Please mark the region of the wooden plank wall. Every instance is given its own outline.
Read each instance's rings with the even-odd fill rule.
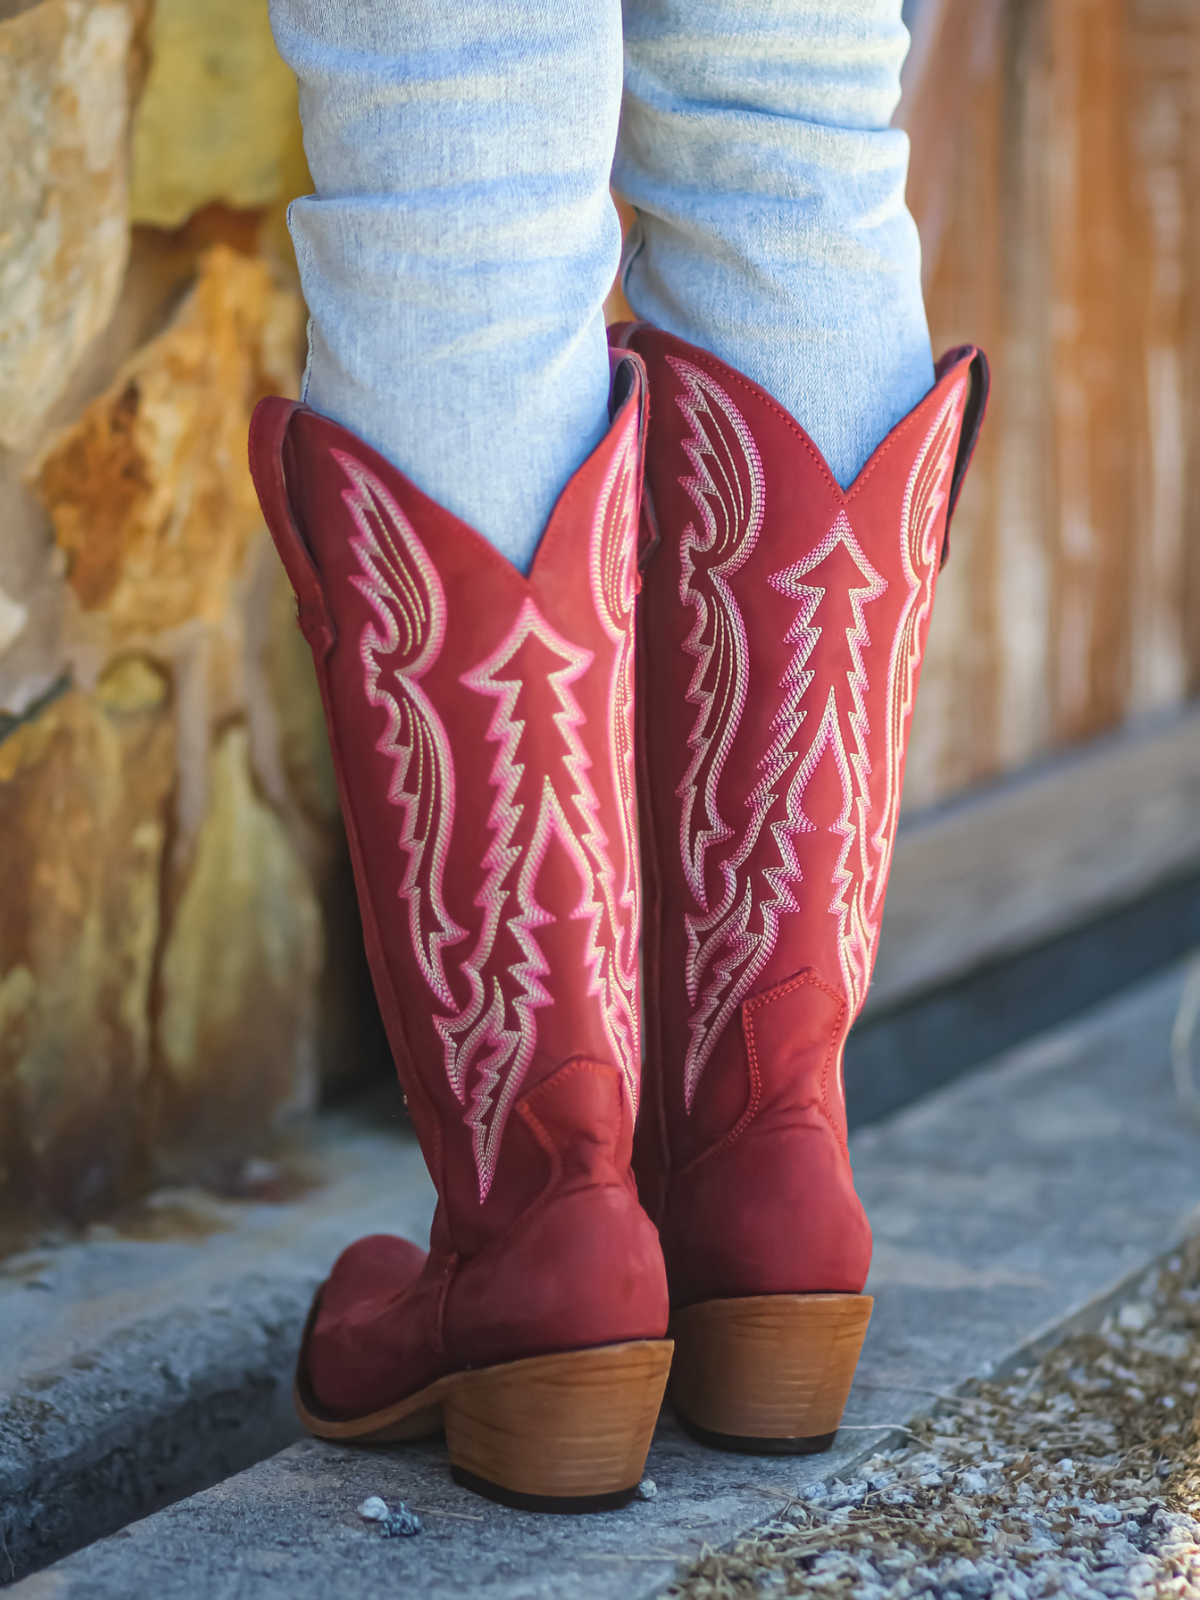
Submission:
[[[921,230],[934,350],[971,339],[987,347],[995,374],[994,400],[980,452],[960,508],[934,622],[910,757],[908,805],[928,805],[1062,747],[1182,703],[1200,684],[1200,5],[1185,0],[909,0],[914,39],[900,116],[914,144],[908,197]]]

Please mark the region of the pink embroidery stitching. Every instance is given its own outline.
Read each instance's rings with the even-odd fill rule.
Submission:
[[[449,915],[444,901],[444,873],[455,808],[454,764],[444,725],[419,683],[439,655],[445,634],[446,608],[441,581],[409,522],[381,482],[354,458],[338,450],[333,453],[352,485],[342,495],[358,533],[350,541],[363,573],[352,580],[367,601],[376,620],[365,627],[359,645],[367,700],[386,712],[387,725],[375,748],[393,763],[389,801],[402,809],[400,845],[408,857],[399,892],[406,902],[413,949],[425,980],[440,1003],[452,1008],[454,1002],[445,968],[444,949],[466,936]],[[396,694],[384,685],[385,673],[394,681]]]
[[[540,981],[548,971],[535,931],[553,919],[536,899],[536,883],[552,836],[564,846],[580,879],[581,896],[571,916],[587,923],[586,963],[590,972],[588,993],[600,998],[614,1056],[626,1075],[636,1069],[636,1032],[631,1016],[624,1023],[613,1001],[612,942],[605,935],[605,876],[611,885],[615,877],[598,813],[598,800],[587,774],[590,762],[577,731],[585,719],[571,686],[594,660],[591,651],[569,644],[551,626],[528,598],[510,634],[492,655],[461,679],[468,687],[497,701],[487,736],[498,746],[490,779],[497,794],[488,820],[494,836],[483,862],[489,871],[486,892],[494,913],[469,964],[482,977],[504,904],[514,892],[509,875],[518,862],[514,912],[506,919],[524,954],[518,965],[492,974],[492,1000],[487,1014],[460,1045],[459,1079],[482,1045],[491,1049],[479,1062],[480,1074],[468,1120],[473,1130],[482,1199],[489,1190],[504,1125],[537,1043],[533,1012],[551,998]],[[525,723],[515,713],[524,678],[504,672],[526,641],[533,637],[563,665],[544,674],[560,706],[552,718],[563,741],[562,764],[569,781],[569,797],[564,804],[548,771],[533,793],[519,799],[526,768],[518,759]],[[526,812],[535,819],[524,847],[514,838]],[[510,1007],[518,1019],[516,1027],[503,1026]],[[461,1031],[457,1021],[444,1024],[447,1036]],[[507,993],[510,979],[517,992]]]
[[[799,834],[816,831],[804,810],[805,793],[821,759],[828,753],[834,759],[844,799],[835,827],[844,842],[835,870],[831,911],[839,920],[839,957],[848,997],[865,990],[865,953],[867,942],[859,885],[866,867],[864,848],[869,803],[863,648],[869,643],[864,608],[885,593],[886,581],[871,567],[842,510],[827,536],[802,559],[770,577],[775,590],[799,602],[801,607],[785,638],[798,647],[780,683],[784,699],[772,720],[775,737],[759,764],[762,776],[746,802],[751,817],[737,852],[721,865],[727,879],[726,896],[710,916],[696,919],[688,934],[699,937],[696,969],[714,974],[695,1004],[685,1070],[685,1095],[688,1105],[714,1045],[767,964],[776,946],[781,915],[800,910],[793,890],[803,877],[794,842]],[[846,676],[852,702],[847,718],[854,745],[848,752],[839,711],[837,683],[831,685],[814,736],[802,756],[795,744],[808,712],[801,704],[814,679],[807,663],[823,628],[814,621],[828,589],[800,581],[817,571],[840,545],[846,550],[864,581],[847,589],[853,619],[845,634],[851,657]],[[777,807],[788,772],[782,815],[768,825],[777,860],[738,877],[758,846],[766,822]],[[858,873],[848,862],[856,842],[860,851]],[[760,871],[768,892],[755,891],[755,876]]]
[[[940,539],[968,381],[964,379],[950,390],[920,450],[906,485],[900,525],[900,553],[908,591],[893,640],[888,674],[885,785],[879,824],[871,840],[878,858],[871,904],[872,935],[871,960],[888,877],[901,797],[905,744],[905,726],[911,717],[920,663],[922,637],[932,604],[940,557]]]
[[[830,913],[836,918],[839,964],[851,1015],[862,1006],[873,963],[903,775],[903,733],[912,711],[922,639],[936,582],[939,540],[966,384],[956,384],[940,410],[909,476],[902,507],[900,541],[907,592],[889,658],[884,795],[880,822],[873,832],[865,651],[870,642],[865,609],[884,595],[889,584],[868,560],[843,508],[828,533],[805,557],[769,577],[770,584],[801,607],[785,637],[797,648],[781,682],[783,701],[772,720],[773,740],[759,763],[761,776],[746,801],[748,816],[741,839],[719,862],[724,887],[719,905],[706,903],[705,854],[733,835],[717,808],[716,790],[745,707],[746,634],[740,610],[724,578],[742,565],[761,526],[761,467],[746,425],[730,399],[705,377],[702,395],[687,363],[671,362],[690,389],[678,402],[692,430],[685,447],[697,475],[681,481],[705,518],[705,539],[685,530],[680,595],[698,617],[686,645],[697,661],[688,697],[699,709],[690,741],[693,758],[677,793],[683,802],[681,846],[684,873],[701,910],[685,916],[688,941],[685,974],[692,1011],[684,1077],[685,1104],[689,1107],[714,1046],[775,950],[782,915],[799,910],[795,890],[802,877],[796,845],[799,835],[816,831],[804,808],[806,791],[823,758],[832,759],[842,797],[840,813],[830,827],[843,841],[833,871]],[[824,627],[818,615],[829,589],[807,581],[840,546],[850,558],[862,581],[838,581],[830,601],[851,606],[851,624],[844,629],[850,661],[836,673],[820,709],[801,706],[816,676],[807,664]],[[741,464],[730,460],[729,432],[737,439],[757,487],[756,517],[742,520],[754,533],[745,547],[729,535],[753,499],[742,493]],[[775,863],[746,870],[766,831],[774,842]],[[811,710],[818,716],[806,749],[797,738]],[[730,431],[707,428],[713,398]],[[740,675],[721,655],[739,652]],[[766,890],[755,888],[759,870]]]
[[[789,787],[786,819],[772,828],[783,855],[782,831],[796,832],[796,819],[803,818],[808,832],[814,825],[803,815],[804,793],[824,754],[832,754],[841,784],[843,807],[833,829],[844,839],[833,877],[834,895],[829,910],[838,920],[839,962],[851,1011],[856,1011],[866,991],[874,932],[868,921],[864,901],[872,870],[867,853],[867,832],[871,805],[869,779],[871,768],[865,740],[870,728],[864,703],[868,685],[862,650],[870,643],[865,614],[866,606],[881,598],[889,585],[866,558],[843,509],[825,539],[800,561],[770,578],[776,590],[802,601],[802,610],[788,636],[800,645],[786,678],[808,680],[787,702],[775,722],[790,745],[804,717],[798,703],[813,675],[803,670],[821,628],[810,626],[826,591],[800,583],[798,579],[816,572],[840,544],[849,554],[864,582],[846,589],[853,620],[845,632],[851,663],[845,674],[852,704],[844,719],[854,743],[849,752],[838,703],[838,682],[831,683],[818,729]],[[777,873],[782,890],[789,861],[796,860],[789,842],[784,868]],[[797,909],[789,887],[784,909]],[[858,861],[850,862],[857,844]],[[798,871],[789,881],[799,882]]]
[[[636,416],[631,414],[600,495],[593,527],[589,566],[593,599],[603,631],[616,648],[609,687],[608,733],[623,866],[619,888],[605,837],[598,826],[584,837],[590,842],[605,906],[607,928],[604,991],[606,1028],[635,1110],[638,1102],[640,1047],[637,997],[639,916],[636,837],[636,794],[633,765],[635,534],[639,435]]]
[[[696,662],[686,698],[697,710],[688,742],[692,757],[676,793],[681,801],[680,846],[682,869],[699,911],[684,917],[688,943],[684,980],[694,1009],[684,1075],[685,1104],[690,1108],[697,1083],[726,1016],[722,1001],[739,968],[753,961],[753,941],[745,929],[751,912],[750,887],[739,876],[762,827],[767,808],[753,803],[741,844],[719,862],[723,890],[718,904],[710,906],[706,870],[708,852],[735,837],[735,830],[720,814],[716,791],[740,725],[747,694],[748,648],[744,621],[729,580],[747,561],[761,533],[764,504],[764,476],[760,456],[747,423],[729,395],[703,370],[680,358],[669,360],[684,388],[676,400],[690,430],[682,445],[693,472],[679,480],[697,509],[699,524],[689,522],[681,538],[680,598],[696,615],[684,647]]]
[[[705,858],[709,848],[731,837],[734,830],[721,818],[716,800],[719,781],[741,720],[747,688],[747,644],[743,617],[728,581],[752,554],[763,524],[764,476],[759,453],[746,422],[729,395],[701,369],[679,358],[668,358],[685,391],[676,400],[691,432],[682,444],[694,474],[679,480],[699,512],[700,530],[690,522],[681,538],[680,600],[695,611],[695,622],[684,647],[697,661],[686,698],[698,709],[688,743],[693,757],[676,793],[681,800],[680,843],[684,875],[699,906],[706,909]]]
[[[475,901],[484,914],[473,952],[459,964],[469,991],[464,1005],[457,1004],[447,977],[444,948],[467,937],[444,906],[444,872],[454,813],[454,764],[445,728],[419,682],[440,654],[446,627],[445,595],[438,575],[408,519],[379,480],[351,456],[334,451],[352,486],[342,493],[358,532],[351,542],[363,573],[353,580],[377,619],[365,627],[360,647],[367,699],[387,713],[387,725],[375,747],[394,764],[388,799],[404,813],[399,842],[408,858],[399,892],[408,904],[411,937],[421,973],[449,1015],[432,1019],[444,1046],[447,1077],[458,1099],[466,1103],[472,1066],[478,1069],[467,1112],[483,1201],[493,1180],[504,1127],[537,1045],[536,1010],[552,1000],[542,981],[549,971],[536,932],[554,919],[537,901],[536,886],[552,837],[564,846],[580,879],[581,896],[571,915],[587,924],[588,993],[599,1000],[609,1044],[636,1107],[640,1047],[637,1014],[637,894],[632,720],[634,567],[638,434],[632,417],[606,477],[593,523],[589,562],[596,617],[616,649],[609,687],[608,728],[623,857],[619,876],[611,857],[579,729],[585,718],[572,686],[594,659],[591,651],[564,640],[527,598],[511,630],[494,652],[460,679],[466,686],[496,701],[487,736],[497,746],[490,778],[495,794],[489,817],[492,839],[483,858],[484,881]],[[562,739],[565,803],[549,773],[523,793],[527,765],[519,758],[525,723],[517,708],[526,680],[508,667],[531,638],[561,664],[541,674],[559,703],[552,719]],[[500,930],[509,928],[523,957],[500,971],[487,971]],[[517,837],[530,817],[533,823],[523,844]],[[393,675],[398,694],[383,685]]]

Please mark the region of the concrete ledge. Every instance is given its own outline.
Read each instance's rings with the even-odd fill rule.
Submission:
[[[452,1485],[440,1445],[350,1451],[307,1440],[69,1557],[16,1587],[23,1600],[125,1600],[134,1595],[183,1600],[211,1591],[233,1600],[332,1600],[359,1589],[377,1596],[486,1596],[488,1600],[542,1600],[567,1594],[587,1600],[653,1595],[702,1545],[726,1541],[766,1517],[776,1499],[815,1479],[847,1473],[943,1393],[1100,1313],[1200,1216],[1200,1133],[1177,1112],[1167,1055],[1181,979],[1172,972],[855,1137],[853,1149],[859,1184],[876,1230],[875,1314],[845,1424],[833,1452],[823,1457],[783,1461],[722,1455],[696,1447],[664,1416],[648,1468],[660,1491],[654,1500],[606,1517],[533,1517],[487,1505]],[[321,1218],[337,1183],[307,1205],[308,1224],[286,1224],[298,1284],[332,1253],[336,1236],[382,1224],[385,1207],[371,1195]],[[40,1441],[27,1433],[6,1480],[6,1537],[37,1526],[37,1509],[19,1496],[37,1475],[62,1506],[78,1505],[83,1476],[39,1467]],[[427,1530],[415,1540],[383,1541],[353,1513],[368,1492],[406,1500],[423,1512]],[[242,1267],[227,1274],[226,1302],[267,1304],[272,1256],[261,1254],[257,1277],[245,1265],[256,1249],[247,1232]],[[367,1188],[404,1165],[391,1150],[367,1173],[368,1146],[347,1158]],[[155,1426],[149,1392],[129,1383],[134,1434]],[[269,1336],[244,1365],[247,1390],[269,1366]],[[166,1425],[183,1442],[188,1392],[181,1386]],[[221,1237],[212,1238],[205,1269],[214,1283],[223,1276]],[[406,1202],[392,1205],[391,1225],[421,1206],[418,1184]],[[302,1225],[321,1234],[310,1249],[298,1242]],[[213,1335],[225,1350],[232,1322]],[[90,1370],[84,1341],[77,1370]],[[65,1442],[67,1418],[53,1420]],[[194,1335],[204,1337],[203,1305]]]
[[[1062,933],[1200,867],[1200,709],[1168,721],[1101,739],[1051,764],[942,809],[901,823],[893,862],[876,969],[865,1017]]]
[[[845,1079],[850,1126],[853,1131],[899,1110],[1028,1039],[1065,1024],[1140,981],[1146,981],[1200,946],[1200,871],[1194,871],[1083,924],[890,1007],[878,1008],[856,1023],[848,1039],[845,1056]]]
[[[230,1203],[197,1192],[160,1195],[128,1222],[132,1231],[157,1237],[123,1237],[113,1228],[95,1228],[86,1240],[30,1251],[0,1263],[0,1583],[28,1571],[269,1456],[299,1435],[289,1393],[298,1337],[312,1292],[342,1245],[364,1233],[386,1229],[426,1239],[434,1196],[414,1139],[370,1130],[354,1117],[328,1117],[298,1154],[310,1191],[287,1203]]]

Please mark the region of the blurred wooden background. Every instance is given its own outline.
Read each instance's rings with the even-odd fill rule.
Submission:
[[[376,1055],[345,857],[310,671],[247,480],[244,431],[257,395],[297,384],[303,313],[283,222],[284,203],[307,185],[292,81],[272,51],[264,0],[0,0],[0,1209],[87,1219],[168,1178],[241,1183],[245,1154]],[[1170,716],[1200,678],[1200,421],[1200,0],[907,0],[914,41],[899,118],[913,139],[910,199],[921,230],[935,349],[971,339],[987,347],[996,373],[992,413],[959,513],[935,618],[910,757],[907,808],[928,808],[1134,719]]]
[[[1168,712],[1194,692],[1200,672],[1200,467],[1197,396],[1200,361],[1200,5],[1184,0],[909,0],[913,37],[900,118],[913,142],[909,199],[922,234],[928,302],[935,349],[970,339],[988,348],[995,376],[992,412],[960,511],[935,617],[909,767],[908,806],[927,804],[1137,717]]]

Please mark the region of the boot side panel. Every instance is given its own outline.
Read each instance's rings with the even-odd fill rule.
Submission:
[[[636,479],[636,413],[605,458],[600,452],[568,487],[529,580],[335,425],[302,410],[292,421],[288,465],[290,497],[329,598],[337,641],[320,662],[348,829],[358,844],[360,901],[398,1056],[408,1049],[413,1087],[428,1099],[452,1206],[455,1247],[469,1254],[526,1209],[537,1189],[523,1162],[500,1162],[518,1095],[573,1054],[615,1061],[636,1094],[638,1067],[632,771],[632,553],[636,503],[620,503]]]
[[[749,996],[809,966],[843,994],[852,1020],[865,998],[876,943],[902,782],[907,735],[934,593],[970,363],[964,358],[884,442],[849,493],[843,495],[803,432],[756,386],[677,340],[650,331],[642,336],[655,393],[646,482],[664,538],[644,582],[645,676],[641,687],[651,756],[648,788],[662,888],[663,1067],[673,1123],[690,1122],[708,1063]],[[688,1139],[684,1163],[726,1130],[708,1126]]]
[[[623,1080],[614,1067],[579,1058],[562,1065],[517,1104],[511,1155],[525,1169],[534,1196],[521,1215],[469,1257],[434,1249],[428,1256],[405,1240],[380,1235],[355,1242],[339,1259],[326,1286],[305,1354],[307,1382],[320,1407],[332,1416],[354,1417],[387,1405],[447,1373],[562,1351],[664,1336],[668,1318],[666,1279],[657,1234],[636,1199],[629,1171],[633,1121]]]
[[[810,970],[753,997],[742,1007],[741,1024],[725,1041],[718,1077],[746,1080],[749,1088],[743,1113],[723,1139],[674,1176],[662,1232],[674,1307],[714,1298],[764,1294],[859,1293],[865,1282],[871,1254],[871,1231],[856,1194],[845,1141],[840,1072],[847,1020],[844,999]]]
[[[975,351],[958,352],[924,402],[887,437],[849,492],[841,491],[808,438],[767,394],[705,353],[644,327],[627,336],[647,361],[654,404],[647,455],[647,493],[662,541],[644,576],[642,710],[646,726],[645,822],[662,891],[649,970],[657,968],[661,1017],[645,1091],[662,1105],[666,1139],[639,1144],[639,1182],[665,1200],[663,1234],[674,1303],[723,1294],[858,1292],[865,1278],[871,1242],[846,1159],[841,1052],[870,981],[902,788],[908,734],[952,496],[966,467],[961,424],[972,395],[971,440],[983,408]]]
[[[446,1339],[453,1366],[481,1365],[546,1351],[663,1337],[669,1319],[666,1280],[656,1231],[639,1204],[629,1174],[633,1119],[625,1086],[615,1069],[583,1059],[566,1063],[520,1102],[517,1115],[539,1145],[548,1175],[542,1194],[517,1222],[485,1250],[460,1266],[446,1301]]]

